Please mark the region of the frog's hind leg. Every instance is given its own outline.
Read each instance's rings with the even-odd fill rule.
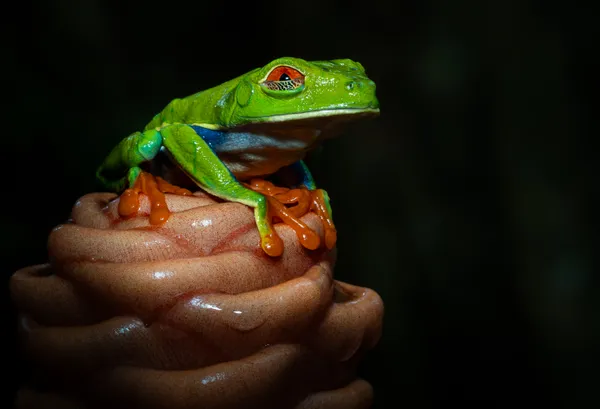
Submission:
[[[177,163],[188,176],[203,189],[213,195],[223,199],[244,204],[254,208],[255,221],[260,235],[262,248],[269,256],[280,256],[283,251],[283,242],[276,232],[272,225],[272,212],[277,210],[264,195],[247,188],[241,184],[205,141],[189,126],[181,124],[173,124],[161,130],[164,140],[164,145]],[[315,240],[318,247],[318,235]]]
[[[310,209],[315,212],[320,219],[324,228],[325,234],[325,243],[327,248],[331,249],[335,246],[337,239],[337,231],[333,222],[329,195],[325,190],[317,188],[315,181],[305,162],[301,160],[287,167],[288,170],[300,177],[301,183],[310,193]]]

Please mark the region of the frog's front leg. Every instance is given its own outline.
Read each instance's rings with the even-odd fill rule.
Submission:
[[[280,256],[283,251],[283,242],[274,230],[271,220],[274,215],[286,220],[285,208],[261,194],[245,187],[240,183],[204,140],[190,126],[182,124],[174,124],[161,129],[163,143],[174,160],[187,175],[203,189],[213,195],[223,199],[244,204],[254,208],[255,219],[261,240],[261,246],[266,253],[271,256]],[[311,232],[301,239],[305,247],[315,249],[319,244],[319,237]]]
[[[129,217],[135,215],[139,208],[139,194],[144,193],[149,197],[151,205],[150,224],[162,224],[169,218],[169,213],[163,193],[172,193],[186,195],[191,195],[190,191],[173,186],[159,177],[155,177],[143,171],[140,167],[142,163],[153,159],[158,153],[162,145],[162,134],[155,129],[142,132],[137,132],[124,139],[111,151],[97,171],[96,176],[106,188],[118,192],[122,192],[118,208],[120,216]]]
[[[310,171],[304,162],[301,160],[296,162],[288,167],[290,170],[300,176],[301,180],[301,184],[309,190],[311,195],[311,203],[310,207],[319,217],[323,224],[325,232],[325,243],[327,248],[331,249],[334,247],[337,240],[337,232],[332,219],[332,213],[329,196],[326,191],[322,189],[318,189]]]
[[[119,192],[134,185],[141,171],[140,165],[144,162],[152,160],[158,153],[162,145],[162,137],[159,131],[155,130],[150,130],[143,132],[137,132],[132,134],[125,138],[110,152],[96,172],[96,176],[105,187],[113,191]]]

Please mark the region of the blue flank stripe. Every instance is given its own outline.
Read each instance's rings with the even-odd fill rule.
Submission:
[[[214,150],[212,151],[216,151],[219,145],[223,144],[227,136],[227,131],[213,130],[199,126],[191,125],[195,132]]]
[[[217,156],[224,153],[228,153],[236,155],[244,152],[249,149],[266,148],[276,150],[280,142],[273,138],[266,136],[249,132],[240,132],[224,130],[214,130],[206,128],[200,126],[190,125],[195,132],[202,138]],[[316,189],[314,180],[309,170],[301,160],[289,165],[295,173],[301,176],[303,185],[310,189]]]

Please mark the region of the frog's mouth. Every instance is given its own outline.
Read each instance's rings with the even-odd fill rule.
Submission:
[[[371,107],[367,108],[346,108],[315,110],[299,113],[275,115],[257,118],[253,118],[252,122],[235,128],[238,131],[269,135],[280,140],[293,139],[308,141],[307,146],[311,147],[324,139],[328,139],[336,136],[343,132],[349,124],[361,119],[372,118],[378,116],[380,112],[378,107]]]
[[[298,113],[274,115],[262,117],[244,118],[257,122],[269,123],[280,122],[293,122],[321,118],[342,119],[339,117],[348,117],[349,120],[359,119],[365,117],[374,117],[380,115],[380,109],[377,107],[369,107],[365,108],[348,108],[326,109],[303,112]]]

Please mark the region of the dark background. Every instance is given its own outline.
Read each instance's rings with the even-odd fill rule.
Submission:
[[[95,169],[118,140],[143,126],[173,98],[211,87],[283,55],[312,59],[351,58],[361,62],[377,85],[382,117],[355,126],[341,138],[328,142],[322,153],[308,160],[318,183],[330,192],[339,233],[337,279],[376,289],[386,304],[383,339],[365,360],[360,373],[375,386],[376,407],[445,408],[449,407],[498,408],[529,406],[572,408],[599,407],[596,343],[600,341],[598,266],[598,209],[597,154],[585,140],[598,136],[585,95],[598,73],[589,62],[597,17],[577,4],[523,0],[463,1],[340,1],[312,0],[285,2],[173,1],[73,1],[12,2],[2,19],[4,89],[2,150],[2,256],[5,280],[19,267],[46,261],[46,238],[51,228],[66,220],[77,197],[99,188],[94,179]],[[22,361],[16,361],[15,318],[6,289],[3,375],[8,403],[25,372]]]

